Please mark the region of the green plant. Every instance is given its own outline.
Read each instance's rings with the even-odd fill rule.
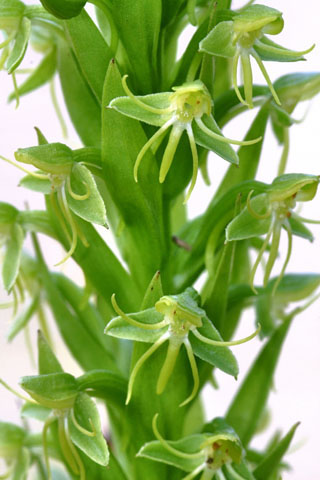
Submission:
[[[36,129],[37,145],[16,149],[15,160],[0,157],[26,173],[19,185],[45,196],[45,210],[20,210],[4,201],[0,203],[0,230],[3,286],[12,299],[13,319],[8,336],[11,341],[38,316],[38,374],[21,377],[22,394],[0,379],[1,384],[22,399],[23,427],[0,421],[0,454],[8,468],[1,478],[134,480],[147,479],[278,480],[287,466],[285,456],[298,425],[294,425],[285,436],[274,435],[264,451],[254,451],[251,441],[265,423],[268,398],[283,344],[294,318],[316,300],[320,274],[286,274],[295,236],[311,241],[314,237],[306,225],[318,221],[305,218],[295,210],[298,203],[314,201],[320,176],[301,173],[286,173],[290,126],[297,122],[292,115],[297,104],[316,95],[320,89],[320,73],[290,73],[271,83],[263,61],[297,62],[314,47],[300,53],[277,45],[267,35],[278,35],[284,26],[281,11],[251,2],[239,10],[232,10],[231,0],[167,0],[41,0],[42,5],[25,6],[20,0],[0,0],[0,26],[4,33],[0,64],[13,78],[14,91],[8,98],[14,101],[51,81],[57,71],[68,111],[83,146],[76,149],[46,139],[45,124]],[[234,347],[258,337],[265,342],[233,399],[226,399],[226,415],[206,422],[200,396],[203,386],[214,381],[215,368],[237,379],[239,368]],[[196,184],[199,168],[208,183],[207,163],[210,150],[231,164],[205,211],[189,221],[186,204]],[[63,245],[66,253],[56,266],[72,257],[84,273],[84,289],[63,274],[52,272],[43,255],[39,234],[48,236]],[[283,146],[277,176],[270,184],[255,180],[269,120],[277,141]],[[84,373],[77,377],[65,372],[54,351],[44,313],[44,306],[48,304],[62,338]],[[220,130],[231,120],[253,106],[258,109],[244,140],[226,138]],[[44,57],[21,84],[15,78],[30,42]],[[252,334],[239,340],[232,340],[245,308],[254,306],[257,324]],[[184,28],[191,23],[196,29],[180,60],[176,59],[177,43]],[[280,235],[285,229],[289,247],[278,276],[270,278],[279,254]],[[122,264],[94,226],[111,228],[122,259]],[[256,61],[268,85],[253,85],[250,56]],[[106,442],[102,433],[97,400],[108,410],[109,424]],[[84,8],[88,2],[96,6],[96,18],[91,18]],[[28,427],[30,418],[43,423],[36,433]],[[206,277],[200,293],[193,287],[204,272]],[[33,253],[24,251],[25,237],[31,237]],[[243,86],[238,86],[238,62],[242,62]],[[256,283],[256,272],[263,268],[263,286]]]

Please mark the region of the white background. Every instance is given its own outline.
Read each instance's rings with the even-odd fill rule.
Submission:
[[[319,336],[319,301],[303,314],[296,318],[284,347],[275,379],[274,390],[270,397],[269,405],[272,412],[272,421],[267,435],[258,436],[256,446],[263,446],[268,436],[278,427],[285,433],[296,421],[302,421],[293,443],[297,450],[287,458],[294,470],[284,474],[283,479],[300,480],[317,480],[320,476],[320,469],[318,461],[319,395],[320,388],[319,369],[320,361]],[[63,141],[73,148],[80,145],[74,130],[69,126],[69,139],[62,139],[61,130],[52,106],[47,86],[30,96],[23,97],[18,112],[13,103],[7,104],[8,93],[12,91],[12,81],[5,72],[0,72],[0,154],[13,159],[13,153],[18,148],[37,144],[33,126],[39,126],[50,141]],[[286,73],[298,71],[319,71],[320,33],[319,29],[320,5],[317,0],[286,0],[277,1],[264,1],[264,4],[282,10],[285,22],[285,29],[275,40],[289,48],[300,50],[307,48],[314,43],[319,44],[307,57],[307,62],[287,64],[267,62],[266,67],[273,80]],[[303,104],[295,112],[295,117],[300,118],[308,111],[305,122],[290,129],[291,142],[288,172],[320,174],[320,96],[314,100]],[[1,309],[0,334],[0,376],[16,387],[20,375],[31,374],[35,372],[25,347],[23,335],[19,336],[12,344],[7,344],[5,338],[10,320],[10,313]],[[7,201],[22,209],[26,199],[31,208],[42,208],[43,204],[40,195],[32,194],[16,186],[23,174],[3,162],[1,166],[0,187],[0,201]],[[287,271],[294,272],[320,272],[319,239],[311,243],[295,238],[292,257]],[[199,176],[198,183],[189,203],[191,217],[203,211],[226,168],[225,162],[213,155],[210,162],[211,187],[205,187]],[[207,387],[204,395],[209,419],[218,415],[223,415],[237,386],[234,380],[223,374],[217,374],[221,390],[217,392]],[[276,174],[278,160],[281,152],[269,129],[264,147],[262,163],[258,177],[261,181],[271,182]],[[240,364],[239,384],[259,347],[258,340],[233,349]],[[19,422],[18,403],[11,394],[0,390],[1,419]],[[242,138],[253,116],[253,112],[249,112],[223,130],[225,134],[234,138]],[[57,342],[58,355],[67,371],[76,374],[80,371],[61,344]],[[51,241],[46,241],[45,248],[50,268],[61,258],[62,250]],[[320,219],[319,193],[315,200],[303,210],[303,216]],[[238,338],[253,330],[253,312],[247,311],[241,328],[237,333]],[[71,260],[62,268],[65,273],[81,278],[77,268]],[[29,53],[23,67],[33,67],[38,63],[38,56]],[[264,82],[259,72],[255,72],[255,82]],[[33,320],[31,331],[32,342],[37,326]],[[0,290],[0,301],[6,301],[6,294]],[[234,0],[234,8],[240,7],[244,2]],[[312,229],[320,239],[320,226]],[[60,105],[64,108],[59,91]],[[285,240],[282,246],[285,252],[286,245]],[[187,41],[187,34],[181,45]]]

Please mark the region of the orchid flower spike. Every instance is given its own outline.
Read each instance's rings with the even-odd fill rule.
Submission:
[[[238,163],[238,157],[229,144],[242,145],[251,145],[261,140],[261,137],[248,141],[239,141],[224,137],[211,114],[213,104],[210,94],[202,81],[198,80],[181,85],[173,88],[173,92],[165,92],[143,96],[136,96],[131,92],[126,83],[127,75],[122,78],[122,84],[127,97],[119,97],[112,100],[109,106],[122,114],[160,128],[145,144],[138,154],[134,167],[134,176],[136,183],[138,179],[138,170],[143,157],[150,148],[155,152],[159,146],[169,128],[171,128],[168,142],[164,152],[160,168],[159,177],[160,184],[164,182],[173,161],[179,142],[184,131],[187,133],[192,154],[193,168],[191,183],[184,202],[189,199],[196,182],[198,170],[198,159],[197,144],[215,152],[231,163]]]
[[[179,295],[163,296],[157,301],[154,307],[140,312],[128,315],[123,312],[115,300],[115,295],[112,296],[112,304],[118,316],[110,321],[105,330],[106,334],[120,338],[129,339],[143,342],[152,343],[151,347],[139,358],[130,375],[126,404],[130,401],[132,395],[134,382],[139,371],[148,358],[166,342],[168,342],[167,354],[158,377],[156,390],[159,395],[163,392],[173,372],[182,344],[186,350],[192,373],[194,385],[191,394],[179,406],[184,406],[193,400],[198,393],[199,385],[199,378],[197,365],[194,354],[232,375],[236,377],[238,372],[238,366],[232,354],[226,347],[242,344],[254,338],[260,332],[260,327],[251,335],[240,340],[224,342],[219,333],[207,317],[205,312],[198,304],[200,295],[191,287]],[[226,348],[225,356],[226,362],[221,362],[219,351],[221,347]],[[207,345],[212,346],[209,351]]]
[[[319,177],[313,175],[295,174],[284,174],[274,180],[265,193],[260,194],[252,198],[253,190],[249,193],[246,206],[239,215],[232,220],[227,227],[226,232],[227,241],[241,240],[266,234],[266,235],[250,274],[250,284],[254,293],[258,293],[254,285],[254,280],[257,269],[261,263],[264,253],[269,249],[268,259],[265,268],[263,283],[266,288],[278,254],[282,227],[286,230],[288,237],[287,254],[279,276],[273,285],[273,295],[283,277],[291,256],[292,248],[292,238],[293,234],[312,240],[312,233],[302,224],[307,223],[319,223],[319,222],[301,217],[294,212],[295,204],[300,201],[304,202],[312,200],[316,194],[319,181]]]
[[[294,51],[283,47],[271,41],[265,34],[276,35],[282,31],[284,24],[281,11],[259,4],[246,7],[237,12],[227,12],[228,19],[219,22],[200,43],[200,51],[213,55],[232,59],[233,64],[232,69],[232,83],[239,101],[250,108],[253,108],[252,95],[252,83],[253,83],[250,57],[254,58],[264,77],[277,104],[280,105],[280,101],[263,63],[263,60],[280,61],[285,61],[289,62],[303,60],[303,56],[311,51],[315,45],[304,51]],[[240,91],[238,85],[238,67],[239,61],[241,62],[242,74],[244,86],[244,99]]]
[[[171,465],[183,470],[188,473],[183,478],[183,480],[192,480],[202,473],[201,480],[210,480],[214,478],[238,480],[244,480],[252,477],[244,459],[244,452],[239,438],[233,429],[228,425],[224,419],[219,417],[207,424],[205,433],[196,434],[188,436],[176,441],[169,441],[163,438],[158,428],[158,413],[153,418],[152,426],[154,434],[157,440],[144,444],[137,456]]]

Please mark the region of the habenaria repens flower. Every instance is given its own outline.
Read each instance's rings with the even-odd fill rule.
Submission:
[[[99,169],[97,165],[91,164],[91,155],[95,149],[86,148],[73,151],[65,145],[60,143],[44,144],[32,147],[20,149],[14,154],[17,162],[34,166],[39,170],[32,172],[2,156],[0,158],[12,164],[28,174],[19,184],[28,188],[49,195],[54,213],[64,233],[70,244],[70,248],[66,255],[58,264],[65,262],[76,250],[78,236],[84,245],[89,246],[74,218],[73,213],[88,222],[106,226],[106,209],[92,173],[87,166]],[[70,229],[70,233],[67,224]]]
[[[38,419],[44,421],[44,425],[42,433],[43,452],[49,480],[51,480],[52,476],[49,463],[48,430],[53,423],[58,423],[58,436],[63,457],[73,474],[80,477],[80,480],[86,480],[85,467],[76,447],[96,463],[103,466],[107,466],[109,461],[109,453],[107,444],[102,434],[99,414],[95,403],[85,391],[80,379],[77,379],[64,371],[42,334],[39,332],[38,340],[39,364],[39,375],[21,377],[20,386],[31,396],[30,400],[11,389],[5,382],[0,379],[0,383],[13,393],[27,402],[22,409],[24,416]],[[1,452],[1,430],[0,432],[0,454]]]
[[[242,145],[251,145],[261,140],[261,137],[253,140],[245,141],[232,140],[223,136],[211,113],[213,102],[209,93],[203,82],[199,80],[187,83],[173,88],[173,92],[164,92],[142,96],[135,96],[129,89],[126,83],[127,74],[122,79],[122,84],[127,97],[117,97],[111,101],[110,107],[125,115],[154,126],[160,127],[154,135],[147,141],[138,154],[134,168],[134,179],[138,182],[138,170],[141,160],[150,148],[156,151],[163,139],[168,129],[172,127],[167,145],[164,152],[159,173],[159,182],[163,183],[171,166],[181,136],[186,131],[189,141],[192,154],[193,168],[191,183],[185,201],[189,198],[196,183],[198,168],[198,161],[197,144],[216,153],[227,161],[237,164],[239,160],[237,155],[229,144]]]
[[[241,480],[254,479],[246,464],[244,458],[244,452],[239,438],[235,431],[227,424],[223,418],[218,417],[205,426],[205,432],[188,436],[176,441],[168,441],[163,438],[158,429],[157,423],[158,413],[153,417],[153,430],[157,440],[146,443],[139,451],[138,456],[173,466],[187,472],[187,475],[183,477],[183,480],[192,480],[202,473],[201,480],[210,480],[214,478],[221,480]]]
[[[273,293],[282,279],[291,256],[293,234],[312,240],[312,235],[302,223],[319,223],[318,221],[310,220],[300,216],[293,211],[297,202],[304,202],[312,200],[316,194],[319,181],[319,176],[300,174],[285,174],[276,178],[271,184],[267,192],[258,195],[251,199],[253,191],[248,195],[246,208],[227,225],[226,236],[227,241],[241,240],[266,234],[256,260],[252,268],[249,281],[254,292],[257,293],[253,283],[257,269],[262,260],[264,254],[268,249],[270,242],[269,254],[265,269],[263,282],[266,287],[278,254],[281,233],[282,227],[287,231],[288,239],[287,255],[280,273],[273,285]]]
[[[238,373],[238,365],[232,353],[227,347],[237,345],[249,341],[258,334],[260,327],[251,335],[241,340],[224,342],[219,333],[207,317],[205,312],[199,305],[200,298],[196,290],[189,286],[183,293],[176,295],[164,295],[156,303],[154,307],[135,313],[127,315],[119,307],[113,294],[112,301],[113,307],[119,316],[111,320],[105,329],[105,333],[115,337],[153,344],[139,359],[132,370],[129,381],[126,403],[128,404],[131,398],[135,379],[140,369],[150,356],[167,341],[169,343],[166,357],[158,378],[156,391],[158,395],[163,392],[172,373],[182,345],[185,347],[193,376],[194,386],[190,396],[179,405],[184,406],[195,398],[199,388],[199,376],[194,354],[205,361],[236,377]]]
[[[237,12],[226,11],[222,14],[225,18],[216,25],[200,43],[200,51],[213,55],[232,59],[233,63],[232,72],[232,80],[233,86],[240,102],[252,108],[252,72],[251,68],[250,57],[253,57],[257,63],[265,79],[276,102],[280,105],[280,101],[263,63],[263,60],[271,61],[290,62],[304,60],[303,55],[310,52],[314,46],[304,51],[296,51],[290,50],[279,45],[270,40],[265,34],[276,35],[282,31],[284,24],[281,11],[259,4],[251,5]],[[241,64],[244,87],[244,99],[238,89],[238,69],[239,59]]]

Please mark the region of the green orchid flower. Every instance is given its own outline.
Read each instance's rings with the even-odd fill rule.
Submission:
[[[192,154],[193,168],[191,183],[184,202],[189,199],[196,182],[198,170],[198,161],[197,144],[216,153],[227,161],[237,164],[239,159],[229,144],[242,145],[251,145],[261,140],[261,138],[247,141],[239,141],[224,137],[211,114],[213,104],[210,94],[202,81],[198,80],[181,85],[173,88],[173,92],[165,92],[143,96],[135,96],[129,89],[126,83],[127,74],[122,78],[122,84],[127,97],[118,97],[112,100],[109,107],[114,109],[123,114],[154,126],[160,127],[158,131],[147,141],[138,154],[134,168],[134,176],[136,183],[138,179],[138,170],[143,157],[150,148],[155,152],[162,141],[168,129],[172,127],[167,145],[162,158],[159,175],[159,182],[163,183],[171,166],[176,150],[182,135],[186,131],[189,141]]]
[[[87,165],[95,171],[101,170],[100,166],[90,162],[95,161],[99,154],[95,149],[86,148],[73,151],[65,145],[60,143],[44,144],[19,150],[14,154],[18,164],[0,155],[0,158],[12,164],[29,175],[19,183],[27,188],[49,195],[53,209],[64,233],[70,244],[70,248],[66,255],[57,265],[64,263],[76,250],[78,236],[84,245],[88,247],[88,243],[82,233],[74,218],[73,214],[87,221],[107,227],[105,205],[97,187],[95,180]],[[38,169],[35,173],[25,169],[19,163],[32,165]]]
[[[264,254],[267,250],[271,240],[268,259],[265,268],[263,284],[266,288],[277,257],[282,227],[286,230],[288,237],[288,243],[287,254],[279,276],[273,285],[272,292],[275,292],[284,274],[292,253],[292,238],[293,234],[312,240],[312,235],[309,230],[304,227],[303,223],[320,223],[300,216],[293,211],[298,202],[311,201],[316,194],[320,177],[312,175],[296,174],[285,174],[276,178],[270,186],[268,191],[252,198],[253,190],[248,194],[246,206],[239,215],[232,220],[226,228],[226,237],[227,241],[241,240],[267,234],[263,242],[251,271],[249,282],[253,291],[258,293],[254,286],[254,280],[257,269],[261,262]]]
[[[198,392],[199,386],[199,378],[197,365],[194,355],[204,360],[226,372],[236,377],[238,373],[237,362],[230,351],[226,347],[238,345],[249,341],[258,334],[260,327],[251,335],[240,340],[224,342],[219,333],[207,317],[205,312],[199,305],[199,294],[191,287],[180,294],[171,296],[167,295],[160,298],[153,307],[130,315],[125,314],[118,305],[113,294],[112,301],[113,307],[119,316],[111,320],[105,329],[105,333],[112,336],[141,342],[152,343],[151,347],[139,358],[130,375],[126,404],[128,404],[131,398],[135,379],[139,371],[148,358],[166,342],[168,342],[168,348],[166,357],[158,378],[156,391],[158,395],[164,391],[168,381],[173,372],[176,360],[183,344],[185,347],[190,365],[194,384],[193,389],[189,397],[179,405],[184,406],[193,400]]]
[[[305,51],[294,51],[283,47],[271,41],[265,34],[276,35],[282,31],[284,24],[281,11],[262,5],[250,5],[238,12],[225,12],[225,18],[216,25],[200,43],[200,51],[213,55],[232,59],[233,64],[232,71],[232,82],[239,101],[251,108],[253,107],[252,98],[252,73],[250,57],[253,57],[258,65],[264,77],[277,104],[280,105],[280,99],[272,83],[262,60],[272,61],[289,62],[303,60],[303,55],[309,53],[314,47],[314,45]],[[244,87],[244,99],[241,94],[238,85],[238,69],[239,59],[241,64]]]
[[[27,402],[23,410],[24,416],[44,421],[44,425],[42,433],[43,452],[49,480],[53,480],[50,468],[47,436],[49,427],[54,423],[58,423],[58,437],[63,456],[68,466],[74,475],[79,476],[80,480],[86,480],[85,467],[76,448],[78,448],[97,464],[107,467],[109,460],[109,451],[101,430],[99,413],[95,404],[88,394],[83,391],[86,387],[82,383],[86,381],[81,376],[78,381],[74,376],[64,372],[60,364],[43,335],[39,332],[38,338],[39,370],[39,375],[22,377],[19,385],[30,395],[31,399],[23,396],[11,388],[1,379],[0,383],[17,396]]]
[[[138,456],[167,464],[188,472],[183,478],[183,480],[191,480],[201,474],[201,480],[210,480],[214,478],[221,480],[249,480],[254,478],[247,466],[244,460],[244,452],[239,438],[233,429],[227,424],[223,418],[216,418],[206,426],[204,433],[196,434],[188,436],[176,441],[168,441],[163,438],[158,429],[157,423],[158,413],[153,418],[153,428],[154,434],[157,440],[145,444],[139,451]]]

